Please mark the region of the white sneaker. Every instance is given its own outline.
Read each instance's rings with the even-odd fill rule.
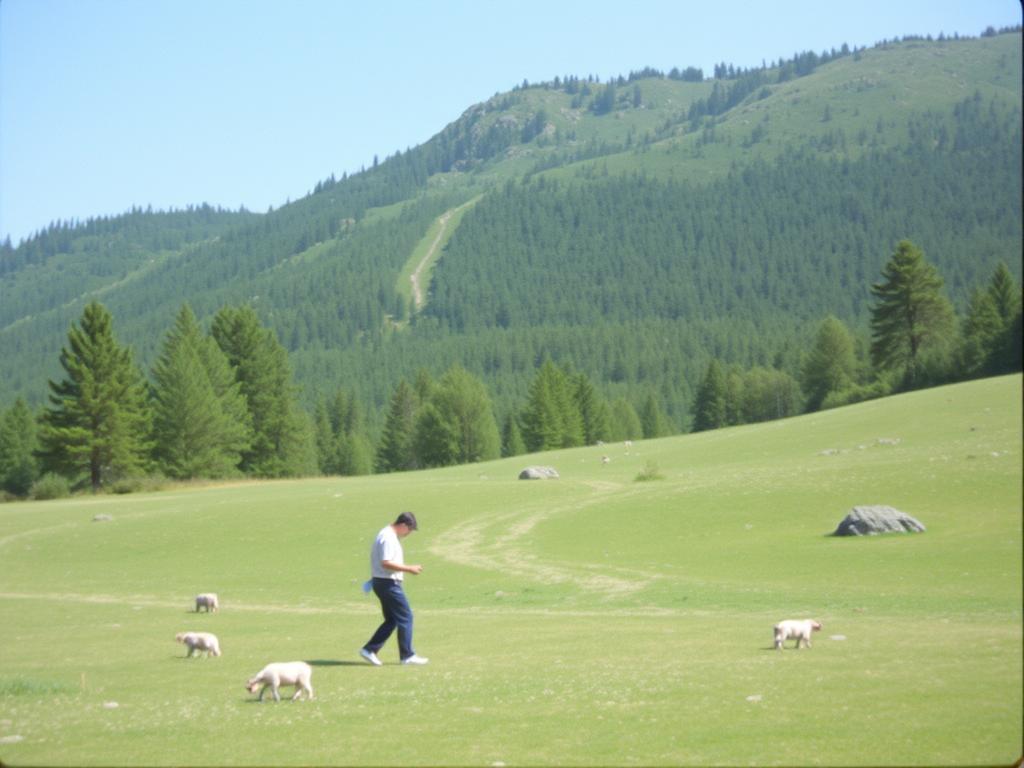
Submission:
[[[367,661],[371,664],[375,666],[382,666],[382,663],[375,653],[363,647],[360,651],[360,655]]]
[[[423,665],[427,664],[429,661],[429,659],[413,654],[412,656],[406,658],[401,661],[402,664]]]

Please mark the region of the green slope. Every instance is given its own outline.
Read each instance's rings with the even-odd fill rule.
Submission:
[[[920,392],[794,419],[685,437],[572,450],[445,470],[375,477],[177,489],[145,496],[88,498],[0,507],[0,571],[2,759],[10,764],[558,764],[1007,764],[1020,753],[1022,702],[1021,378],[1017,375]],[[432,663],[415,671],[396,665],[393,644],[385,649],[383,670],[360,663],[356,652],[379,620],[375,603],[360,592],[371,538],[399,509],[415,509],[422,529],[405,542],[407,561],[424,563],[424,573],[406,584],[417,617],[416,646]],[[241,683],[266,662],[295,658],[313,662],[316,702],[255,706]],[[852,505],[889,504],[921,519],[927,533],[850,540],[826,536]],[[825,624],[810,651],[772,651],[771,624],[809,615]],[[225,649],[223,658],[187,662],[172,636],[189,628],[215,631]],[[188,613],[194,593],[218,590],[223,610],[213,615]],[[529,462],[556,466],[561,479],[534,483],[514,479]],[[379,729],[394,724],[398,699],[404,720],[398,741],[382,743]],[[635,476],[652,461],[665,479],[638,483]]]

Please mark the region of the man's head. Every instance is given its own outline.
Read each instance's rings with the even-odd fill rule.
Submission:
[[[398,516],[393,524],[392,524],[399,536],[404,536],[418,529],[418,524],[415,515],[411,512],[401,512]]]

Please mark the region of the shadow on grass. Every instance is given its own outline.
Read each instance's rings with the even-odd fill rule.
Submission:
[[[307,660],[304,662],[313,667],[331,667],[348,666],[369,667],[370,665],[363,661],[333,660],[316,659],[314,660]]]

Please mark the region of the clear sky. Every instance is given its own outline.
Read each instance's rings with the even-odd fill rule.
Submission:
[[[9,235],[14,245],[51,222],[122,213],[135,206],[167,209],[202,203],[261,212],[307,194],[320,179],[357,171],[388,155],[425,142],[472,105],[525,81],[538,82],[565,75],[610,77],[651,66],[663,71],[695,65],[709,75],[719,61],[747,68],[805,51],[864,45],[909,34],[979,35],[989,24],[997,28],[1021,24],[1020,0],[641,0],[637,2],[525,0],[0,0],[0,240]]]

